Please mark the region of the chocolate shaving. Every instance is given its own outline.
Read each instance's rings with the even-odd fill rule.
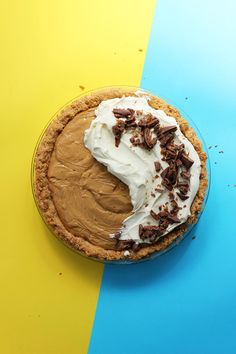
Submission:
[[[187,179],[191,178],[189,177],[191,176],[189,171],[182,171],[180,174],[183,178]]]
[[[118,120],[116,124],[112,127],[112,131],[115,137],[115,146],[117,147],[119,146],[122,134],[124,132],[125,128],[125,124],[123,120]]]
[[[149,239],[151,241],[155,241],[155,239],[159,236],[161,236],[163,232],[159,226],[144,226],[140,225],[142,226],[142,231],[143,232],[139,233],[140,238],[143,240]]]
[[[159,217],[157,213],[156,213],[152,210],[151,209],[150,214],[155,220],[159,220]]]
[[[165,134],[174,132],[178,129],[177,128],[176,126],[169,126],[161,128],[159,130],[159,135],[165,135]]]
[[[172,215],[170,212],[168,216],[167,217],[167,219],[172,223],[180,223],[180,219],[175,215]]]
[[[118,240],[117,245],[116,243],[116,248],[119,250],[125,250],[130,249],[133,243],[133,241],[131,240]]]
[[[150,114],[148,114],[140,120],[138,124],[139,127],[144,128],[148,128],[150,129],[154,127],[159,126],[159,120],[155,117]]]
[[[180,192],[177,192],[177,194],[182,201],[183,199],[183,201],[189,198],[189,196],[185,195]]]
[[[173,187],[168,178],[164,178],[162,181],[162,185],[166,187],[169,191],[172,191],[173,189]]]
[[[168,172],[169,167],[168,167],[161,172],[161,177],[164,179],[166,176]]]
[[[188,193],[189,189],[189,187],[187,186],[180,186],[182,187],[178,187],[178,188],[181,193],[182,194],[186,195]]]
[[[138,146],[142,144],[140,138],[131,137],[130,140],[130,141],[134,146]]]
[[[160,163],[161,162],[158,161],[154,162],[156,172],[159,172],[161,169],[162,168]]]
[[[171,201],[174,200],[174,194],[172,192],[168,192],[170,193],[168,194],[169,198]]]
[[[139,248],[140,250],[140,244],[136,243],[133,243],[132,248],[132,249],[134,252],[138,250]]]
[[[181,209],[178,204],[175,200],[171,200],[172,209],[171,212],[172,216],[173,214],[177,214],[180,209]]]
[[[163,147],[167,145],[169,143],[174,139],[174,134],[172,133],[171,133],[164,135],[165,136],[159,138],[160,142],[160,146]]]
[[[188,169],[190,169],[194,162],[191,158],[189,158],[186,154],[182,153],[181,158],[181,160],[184,166]]]
[[[132,109],[124,109],[114,108],[113,110],[113,114],[114,114],[116,118],[129,118],[134,115],[134,110]]]
[[[179,159],[177,159],[176,162],[176,166],[179,167],[182,165],[182,161]]]
[[[148,149],[152,149],[155,145],[157,141],[157,137],[152,137],[152,134],[149,128],[145,128],[144,131],[144,141],[146,144]]]
[[[168,215],[168,211],[164,211],[166,210],[162,211],[157,214],[159,218],[166,218]]]
[[[162,193],[163,191],[163,189],[161,188],[155,188],[155,191],[159,193]]]

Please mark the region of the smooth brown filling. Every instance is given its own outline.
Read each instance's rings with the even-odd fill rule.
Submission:
[[[123,220],[131,214],[132,207],[127,186],[108,172],[106,168],[94,159],[89,151],[84,147],[84,131],[90,126],[91,122],[94,118],[94,109],[90,109],[75,116],[75,118],[67,124],[62,132],[57,139],[48,170],[48,176],[54,203],[60,218],[66,229],[76,236],[80,236],[92,243],[106,249],[115,249],[116,241],[110,238],[109,235],[116,232],[121,226]]]

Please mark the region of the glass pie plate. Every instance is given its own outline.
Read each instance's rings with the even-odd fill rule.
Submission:
[[[128,91],[140,91],[163,99],[177,109],[195,131],[198,137],[202,144],[202,148],[207,155],[207,160],[206,165],[208,177],[208,186],[205,193],[205,196],[201,211],[198,215],[198,219],[196,223],[192,224],[188,224],[187,230],[167,247],[160,251],[158,251],[147,257],[139,260],[126,259],[118,260],[104,260],[92,257],[89,257],[84,253],[78,250],[75,250],[69,246],[66,242],[61,241],[67,246],[77,253],[89,259],[105,263],[122,264],[139,263],[143,261],[153,259],[166,253],[175,248],[181,242],[192,232],[200,218],[203,212],[208,198],[211,180],[211,173],[209,156],[207,152],[207,147],[203,138],[199,130],[196,125],[190,117],[181,109],[169,99],[164,98],[166,97],[161,97],[139,87],[127,86],[112,86],[100,88],[92,91],[87,91],[76,97],[66,104],[50,119],[48,123],[43,130],[37,142],[33,155],[31,167],[31,183],[33,196],[39,213],[47,227],[51,232],[53,234],[58,238],[51,226],[47,222],[44,217],[43,213],[40,208],[38,202],[36,195],[35,188],[36,171],[35,170],[36,154],[39,146],[43,138],[45,133],[50,126],[52,122],[56,119],[59,113],[69,106],[74,102],[84,97],[103,92],[107,91],[111,89],[121,90]]]

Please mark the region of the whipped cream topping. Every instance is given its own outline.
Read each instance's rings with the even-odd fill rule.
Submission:
[[[163,156],[161,153],[160,141],[150,150],[143,149],[139,146],[133,146],[130,141],[132,135],[132,131],[127,131],[122,135],[119,147],[115,146],[112,128],[117,122],[112,110],[116,108],[125,109],[132,109],[136,111],[142,111],[144,115],[150,113],[159,120],[161,127],[171,126],[175,125],[177,129],[175,132],[174,144],[184,144],[185,151],[194,162],[190,170],[188,199],[183,201],[179,197],[176,193],[178,191],[175,187],[172,191],[180,209],[178,212],[179,223],[169,224],[162,236],[168,233],[176,227],[185,222],[190,214],[190,208],[199,187],[199,180],[201,164],[198,154],[191,143],[182,133],[176,120],[172,117],[166,115],[164,111],[152,108],[148,103],[149,97],[142,95],[118,98],[102,101],[95,111],[96,117],[92,122],[89,129],[85,131],[84,141],[85,145],[90,151],[94,158],[107,167],[108,171],[119,179],[128,186],[133,210],[133,214],[124,220],[120,240],[132,240],[138,243],[144,242],[139,235],[139,225],[147,226],[150,225],[158,225],[158,222],[150,215],[150,211],[159,212],[159,207],[165,205],[170,208],[169,190],[165,188],[161,191],[156,191],[157,185],[161,184],[162,179],[160,176],[156,178],[157,173],[153,162],[160,161],[163,170],[168,166],[167,162],[162,161]]]

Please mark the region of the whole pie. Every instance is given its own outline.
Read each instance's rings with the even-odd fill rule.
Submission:
[[[85,95],[68,106],[54,118],[44,132],[36,149],[33,166],[33,186],[36,203],[44,220],[56,236],[74,250],[90,257],[102,260],[138,260],[163,251],[183,236],[190,225],[196,222],[202,209],[207,186],[206,155],[195,132],[177,110],[161,99],[142,90],[117,88],[109,88]]]

